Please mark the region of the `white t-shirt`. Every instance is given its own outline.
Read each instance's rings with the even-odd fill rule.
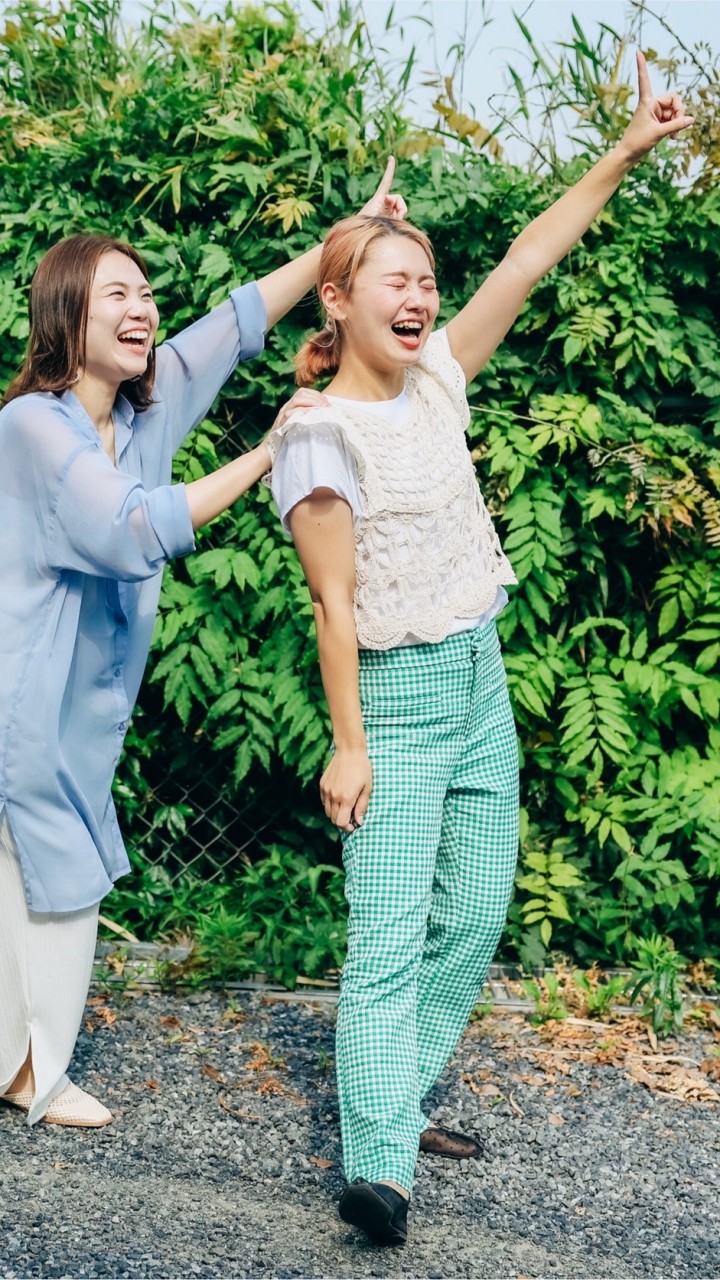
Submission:
[[[297,504],[318,489],[330,489],[347,502],[351,509],[354,527],[362,517],[363,507],[356,462],[341,429],[330,425],[305,427],[300,423],[293,426],[274,464],[271,477],[271,488],[284,528],[290,533],[289,515]],[[408,393],[404,390],[394,399],[372,401],[372,414],[385,420],[391,428],[404,422],[411,409]],[[453,634],[489,623],[504,607],[508,599],[504,586],[498,586],[496,598],[490,608],[477,618],[457,618],[449,633]],[[328,399],[339,406],[367,411],[369,403],[328,395]],[[401,643],[406,646],[421,642],[412,633],[408,633]],[[437,331],[448,345],[446,329]]]

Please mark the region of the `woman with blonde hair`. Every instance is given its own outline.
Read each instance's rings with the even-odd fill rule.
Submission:
[[[113,1118],[105,1105],[68,1081],[67,1074],[91,975],[100,900],[129,868],[111,797],[112,780],[147,659],[164,563],[194,548],[194,532],[234,503],[272,464],[286,410],[265,442],[212,473],[185,485],[171,483],[172,456],[204,416],[238,362],[262,351],[265,331],[312,287],[319,259],[320,247],[233,292],[220,306],[155,350],[159,319],[144,261],[131,246],[107,236],[77,234],[55,245],[40,262],[31,284],[29,349],[21,372],[8,389],[0,416],[0,513],[3,531],[0,560],[0,1098],[36,1121],[84,1127],[103,1126]],[[404,216],[404,201],[389,194],[393,163],[364,212]],[[300,403],[313,404],[318,398],[309,391]]]
[[[432,1125],[420,1106],[461,1036],[500,937],[513,884],[518,838],[517,744],[494,619],[506,603],[506,587],[515,581],[484,504],[463,434],[470,420],[465,388],[489,359],[514,321],[533,286],[581,237],[635,163],[659,141],[692,123],[677,95],[653,96],[643,56],[638,53],[639,103],[620,143],[524,230],[466,306],[438,331],[433,330],[439,307],[433,251],[422,231],[380,218],[351,218],[335,226],[325,242],[317,281],[326,324],[298,353],[297,381],[304,386],[330,376],[325,406],[307,412],[281,447],[271,482],[280,515],[295,541],[313,600],[323,682],[332,720],[334,751],[320,786],[325,812],[342,833],[349,921],[337,1030],[337,1073],[346,1178],[339,1214],[379,1244],[402,1245],[418,1150],[460,1159],[480,1154],[475,1140]]]

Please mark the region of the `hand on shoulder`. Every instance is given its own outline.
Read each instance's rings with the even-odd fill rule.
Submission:
[[[321,393],[311,388],[300,388],[290,399],[281,406],[271,429],[263,442],[270,456],[270,466],[274,463],[285,436],[294,426],[302,423],[302,416],[295,417],[308,411],[330,405],[330,401]]]

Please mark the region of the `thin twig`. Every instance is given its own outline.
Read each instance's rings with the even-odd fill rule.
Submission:
[[[673,37],[677,44],[690,59],[693,64],[709,83],[713,82],[712,69],[703,66],[698,59],[692,49],[688,47],[678,35],[674,28],[670,25],[665,17],[648,8],[644,0],[631,0],[632,6],[643,14],[646,13],[651,17],[658,21],[665,31]]]

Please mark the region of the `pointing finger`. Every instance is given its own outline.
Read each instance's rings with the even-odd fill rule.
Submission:
[[[388,160],[385,171],[378,188],[376,195],[383,200],[390,192],[393,180],[395,169],[395,157],[391,156]]]
[[[646,60],[642,51],[638,49],[636,52],[636,57],[638,77],[639,100],[642,102],[652,101],[654,97]]]

